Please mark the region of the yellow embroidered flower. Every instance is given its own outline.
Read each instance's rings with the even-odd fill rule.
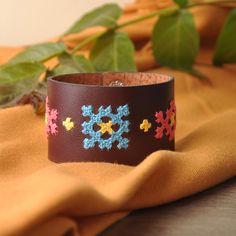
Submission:
[[[73,127],[74,129],[74,122],[71,121],[71,118],[67,117],[66,120],[63,121],[63,126],[65,127],[67,131],[70,131]]]
[[[113,132],[112,126],[112,124],[113,126],[112,121],[108,121],[110,122],[104,123],[104,122],[97,125],[101,127],[100,132],[103,134],[107,132],[110,134]]]
[[[140,130],[143,130],[144,132],[148,132],[148,131],[151,127],[152,126],[150,122],[149,123],[148,119],[144,119],[142,123],[140,125]]]

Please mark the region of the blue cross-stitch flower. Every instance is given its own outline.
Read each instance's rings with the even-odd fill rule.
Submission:
[[[82,106],[82,115],[85,117],[90,117],[90,121],[84,121],[82,124],[82,133],[91,137],[85,138],[83,142],[85,150],[86,149],[94,148],[97,142],[100,149],[111,149],[114,142],[118,141],[117,147],[118,149],[127,148],[129,143],[129,139],[122,137],[123,134],[129,132],[129,127],[130,122],[121,118],[129,116],[129,108],[127,104],[117,108],[117,113],[113,115],[112,111],[111,106],[106,107],[100,106],[97,114],[94,114],[93,108],[91,105],[87,105]],[[109,138],[105,139],[101,136],[106,132],[110,134]],[[118,130],[116,131],[113,130],[111,125],[115,125],[118,124],[119,126]],[[105,123],[102,120],[103,117],[111,118],[109,122]],[[94,125],[96,124],[102,128],[96,132],[94,129]]]

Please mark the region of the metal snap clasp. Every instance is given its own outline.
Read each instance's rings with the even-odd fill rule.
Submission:
[[[118,80],[113,80],[115,81],[110,82],[109,86],[114,87],[123,87],[124,85],[122,81]]]

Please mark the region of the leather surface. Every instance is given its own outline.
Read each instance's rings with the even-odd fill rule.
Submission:
[[[155,73],[96,73],[92,74],[85,74],[63,75],[49,79],[48,84],[48,94],[49,106],[58,110],[59,115],[58,120],[58,134],[48,136],[48,155],[51,160],[55,162],[64,162],[89,161],[119,163],[131,165],[135,165],[141,162],[146,156],[155,151],[163,149],[174,150],[174,140],[169,141],[167,136],[163,135],[163,139],[158,139],[154,138],[157,125],[155,121],[155,113],[159,111],[165,112],[169,105],[170,101],[174,99],[174,80],[169,77]],[[116,113],[116,107],[128,104],[130,113],[128,117],[125,117],[130,123],[129,127],[130,131],[121,136],[129,138],[129,145],[127,149],[118,149],[115,142],[111,150],[106,149],[102,150],[97,146],[91,149],[85,149],[83,145],[83,140],[88,136],[83,134],[81,124],[89,119],[88,117],[83,117],[81,109],[82,105],[92,105],[94,109],[94,113],[97,113],[98,108],[102,106],[106,107],[111,105],[113,113]],[[66,131],[62,123],[67,117],[71,117],[75,124],[74,130]],[[139,127],[144,119],[148,119],[152,124],[151,129],[147,132],[143,132]],[[115,87],[107,86],[110,82],[118,80],[123,83],[124,87]]]

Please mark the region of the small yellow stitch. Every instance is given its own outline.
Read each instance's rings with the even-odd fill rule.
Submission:
[[[173,126],[174,126],[175,122],[175,114],[173,112],[170,119],[170,125]]]
[[[107,132],[110,134],[113,132],[112,126],[112,124],[113,126],[112,121],[108,121],[110,122],[104,123],[104,122],[97,125],[101,127],[100,132],[103,134]]]
[[[65,127],[67,131],[70,131],[73,127],[74,129],[74,122],[71,121],[71,118],[67,117],[66,120],[63,121],[63,126]]]
[[[144,129],[143,130],[144,132],[148,132],[148,131],[151,127],[152,126],[150,122],[149,123],[148,119],[144,119],[142,123],[140,125],[140,130]]]

